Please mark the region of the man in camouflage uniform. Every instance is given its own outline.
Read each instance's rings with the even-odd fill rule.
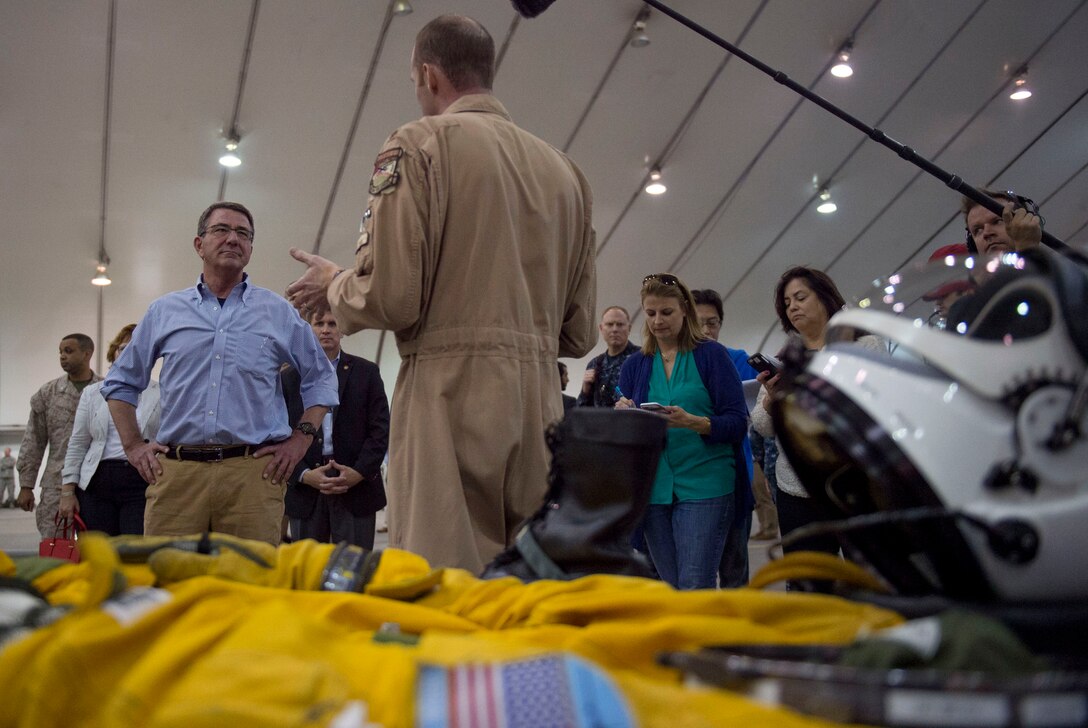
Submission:
[[[4,449],[4,455],[0,460],[0,507],[6,508],[15,506],[15,481],[14,476],[15,460],[11,455],[11,449],[9,447]]]
[[[101,380],[89,367],[94,348],[92,340],[84,334],[71,334],[62,339],[59,346],[60,364],[66,375],[44,384],[31,398],[31,411],[16,465],[21,486],[16,504],[25,511],[36,511],[36,524],[42,539],[52,536],[56,529],[54,518],[57,512],[60,495],[61,475],[68,442],[72,431],[75,414],[82,390],[93,382]],[[41,482],[41,499],[35,510],[34,488],[47,444],[49,449],[49,455]]]

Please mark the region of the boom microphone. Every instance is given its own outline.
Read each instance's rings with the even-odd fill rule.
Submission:
[[[913,149],[900,143],[880,130],[871,127],[832,103],[799,84],[784,73],[771,67],[676,11],[660,0],[643,0],[646,5],[657,9],[753,67],[867,135],[872,140],[886,147],[959,193],[1001,218],[1003,211],[1002,204],[967,183],[960,177],[948,172],[920,155]],[[1052,249],[1068,255],[1072,254],[1072,248],[1044,230],[1042,234],[1042,242]],[[542,5],[540,12],[544,9],[549,2],[531,2],[536,5]],[[521,0],[514,0],[516,6]]]
[[[999,216],[1003,213],[1003,205],[967,183],[960,177],[946,171],[920,155],[913,149],[896,141],[880,130],[871,127],[825,99],[799,84],[782,72],[771,67],[676,11],[660,0],[643,0],[646,5],[658,10],[769,76],[779,83],[824,109],[865,134],[874,141],[897,153],[901,157],[981,206]],[[544,12],[555,0],[511,0],[515,9],[522,17],[533,18]],[[1042,234],[1042,242],[1054,250],[1070,255],[1071,247],[1044,230]]]
[[[522,16],[528,18],[532,18],[544,12],[555,0],[511,0],[516,11]]]

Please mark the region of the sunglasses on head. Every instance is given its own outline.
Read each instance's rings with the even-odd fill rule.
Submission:
[[[644,285],[651,281],[657,281],[664,285],[671,286],[679,286],[680,282],[678,278],[670,274],[661,273],[659,274],[651,274],[644,277],[643,284]]]

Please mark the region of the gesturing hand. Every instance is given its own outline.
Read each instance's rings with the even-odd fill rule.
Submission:
[[[307,253],[297,248],[291,248],[289,252],[292,257],[306,265],[307,269],[302,276],[287,287],[285,295],[288,301],[306,318],[318,313],[323,313],[329,309],[327,298],[328,288],[333,279],[341,269],[334,263],[318,255]]]

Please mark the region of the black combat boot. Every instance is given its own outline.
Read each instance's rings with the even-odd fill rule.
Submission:
[[[567,580],[598,573],[652,577],[648,561],[631,547],[631,535],[646,510],[659,459],[666,442],[666,422],[662,417],[636,410],[621,411],[595,408],[577,408],[568,412],[564,420],[549,427],[545,438],[553,456],[548,478],[549,489],[542,507],[521,526],[514,543],[487,565],[481,577],[487,579],[513,575],[526,582],[541,579]]]

